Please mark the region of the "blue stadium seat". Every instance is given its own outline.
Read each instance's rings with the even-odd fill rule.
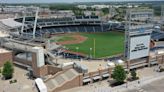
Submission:
[[[94,29],[95,27],[95,32],[102,32],[102,30],[101,26],[95,26]]]
[[[60,27],[55,27],[56,33],[64,33],[63,30],[62,31]]]
[[[153,31],[151,35],[151,38],[155,40],[164,39],[164,33],[155,31]]]
[[[80,32],[86,32],[84,26],[78,26],[79,33]]]
[[[109,30],[110,26],[109,28],[109,25],[103,25],[103,31],[105,31]]]
[[[69,28],[71,32],[78,32],[77,28],[73,26],[70,26]]]
[[[92,19],[98,19],[98,16],[91,16]]]
[[[55,33],[54,28],[49,28],[48,30],[51,34]]]
[[[93,26],[86,26],[87,32],[94,32]]]

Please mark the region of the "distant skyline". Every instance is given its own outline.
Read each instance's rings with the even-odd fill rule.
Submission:
[[[80,2],[111,2],[116,1],[114,2],[125,1],[163,1],[161,0],[0,0],[0,3],[67,3]]]

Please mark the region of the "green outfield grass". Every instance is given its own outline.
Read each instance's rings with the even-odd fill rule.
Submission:
[[[89,49],[94,47],[94,40],[92,39],[95,39],[95,56],[96,58],[107,57],[109,56],[118,54],[123,53],[124,49],[124,34],[119,32],[106,32],[104,33],[97,33],[93,34],[85,33],[81,33],[81,35],[87,37],[88,39],[82,43],[78,44],[76,44],[66,45],[66,47],[73,51],[77,52],[76,47],[79,47],[78,52],[85,53],[83,54],[90,55],[90,52],[93,57],[94,52],[92,48],[92,51],[89,51],[91,50]]]

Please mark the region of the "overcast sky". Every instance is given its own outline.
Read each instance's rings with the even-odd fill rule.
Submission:
[[[54,2],[55,4],[55,2],[60,3],[66,3],[79,2],[95,2],[108,1],[163,1],[161,0],[0,0],[0,3],[50,3]]]

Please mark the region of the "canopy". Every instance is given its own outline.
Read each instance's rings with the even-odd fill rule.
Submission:
[[[7,26],[12,28],[16,28],[22,26],[22,23],[17,22],[12,18],[7,18],[9,19],[4,19],[0,20],[3,24]]]

